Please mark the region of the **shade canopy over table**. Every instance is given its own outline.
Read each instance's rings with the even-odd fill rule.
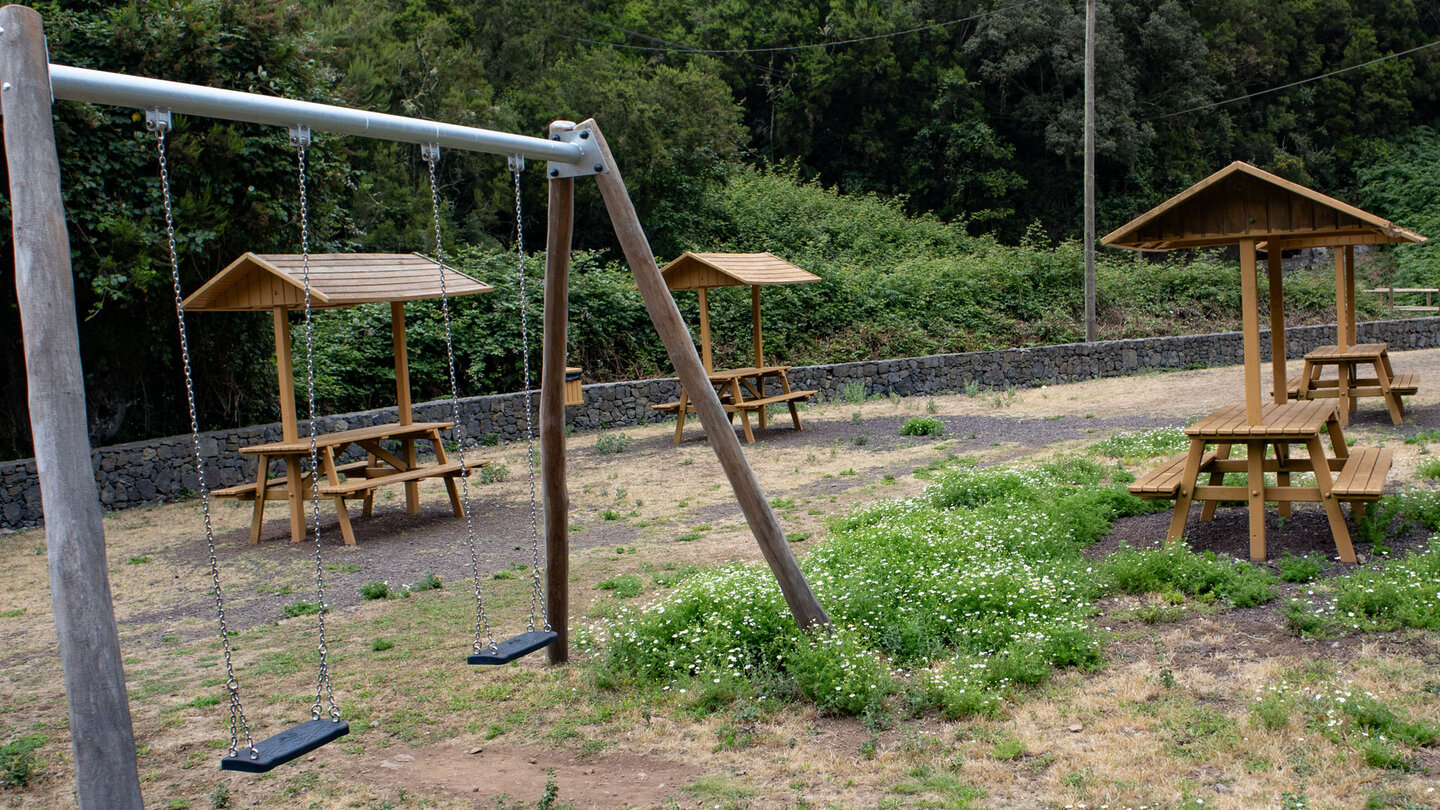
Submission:
[[[1240,249],[1245,367],[1245,400],[1247,417],[1253,423],[1259,421],[1261,400],[1257,268],[1257,249],[1267,246],[1274,396],[1276,402],[1286,402],[1285,346],[1281,251],[1309,247],[1344,248],[1346,260],[1337,264],[1337,310],[1337,331],[1345,333],[1340,342],[1354,344],[1353,293],[1353,245],[1401,242],[1425,242],[1425,238],[1380,217],[1238,160],[1102,238],[1105,246],[1145,251],[1235,245]]]
[[[416,429],[396,432],[394,438],[402,443],[400,469],[418,472],[414,444],[418,435],[438,446],[438,430],[449,425],[438,423],[415,426],[413,420],[403,304],[409,301],[469,295],[493,291],[493,287],[419,254],[310,254],[307,259],[299,254],[258,254],[246,252],[182,302],[183,311],[271,311],[273,316],[282,434],[281,448],[299,441],[290,328],[288,312],[305,308],[305,279],[308,274],[311,309],[330,309],[373,303],[390,303],[399,425]],[[298,454],[282,452],[287,471],[284,496],[290,501],[292,537],[299,540],[304,534],[302,505],[309,484],[302,474]],[[262,461],[255,486],[245,485],[215,491],[217,495],[257,498],[256,525],[252,525],[252,540],[258,540],[261,514],[267,493],[266,472]],[[405,480],[408,512],[418,512],[418,481],[412,477]],[[380,436],[366,436],[365,442],[379,442]],[[348,530],[348,519],[342,518],[342,529]],[[368,489],[366,493],[366,512],[370,505]],[[336,508],[344,510],[341,497]],[[453,478],[445,479],[453,490]],[[347,530],[346,542],[354,542]]]
[[[716,287],[749,285],[751,289],[754,367],[764,367],[759,290],[761,286],[798,284],[818,282],[822,278],[768,253],[696,253],[688,251],[662,268],[662,275],[669,290],[696,290],[698,294],[702,361],[707,372],[714,372],[710,332],[707,290]]]

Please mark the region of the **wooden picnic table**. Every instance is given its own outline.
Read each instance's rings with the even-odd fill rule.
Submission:
[[[1339,398],[1339,418],[1342,425],[1348,425],[1349,414],[1357,410],[1359,397],[1383,397],[1394,425],[1403,424],[1404,406],[1402,397],[1416,394],[1418,390],[1418,373],[1395,374],[1388,355],[1388,343],[1378,342],[1346,346],[1336,345],[1322,346],[1305,355],[1303,369],[1300,378],[1289,384],[1289,395],[1297,399]],[[1322,379],[1322,373],[1327,366],[1335,366],[1337,375],[1335,379]],[[1359,377],[1361,367],[1369,365],[1373,371],[1373,377]]]
[[[1318,400],[1264,404],[1258,422],[1248,420],[1244,402],[1223,407],[1186,429],[1191,447],[1130,485],[1130,492],[1140,498],[1175,498],[1175,507],[1166,542],[1182,537],[1191,504],[1198,500],[1202,505],[1202,521],[1212,521],[1217,503],[1224,501],[1246,502],[1249,510],[1250,554],[1253,561],[1265,560],[1265,502],[1279,502],[1281,516],[1288,516],[1290,502],[1319,502],[1324,506],[1339,557],[1346,562],[1357,562],[1339,503],[1349,502],[1357,518],[1363,515],[1365,504],[1379,499],[1392,461],[1391,450],[1348,448],[1334,404]],[[1312,473],[1314,484],[1293,485],[1290,476],[1297,473]],[[1247,481],[1242,485],[1224,484],[1225,474],[1241,474]],[[1229,458],[1232,446],[1245,447],[1245,460]],[[1269,485],[1263,480],[1266,473],[1276,474],[1276,485]],[[1306,456],[1298,457],[1290,451],[1297,445],[1305,448]],[[1328,434],[1332,455],[1327,455],[1321,441]],[[1266,458],[1272,447],[1274,458]]]
[[[796,402],[807,400],[816,394],[816,390],[792,390],[787,373],[791,366],[758,366],[707,372],[709,381],[715,388],[723,406],[732,421],[736,413],[740,414],[744,434],[748,443],[755,442],[749,419],[751,411],[758,411],[759,427],[763,429],[768,426],[768,406],[783,402],[788,406],[795,430],[802,430]],[[693,412],[694,408],[686,391],[682,387],[679,399],[674,402],[657,404],[651,407],[663,412],[675,412],[678,419],[673,443],[680,444],[687,413]],[[767,380],[776,380],[780,389],[778,393],[766,394]]]
[[[363,517],[372,514],[374,489],[391,484],[405,484],[408,513],[419,513],[418,482],[427,478],[444,477],[454,515],[464,516],[454,478],[489,463],[483,460],[449,461],[439,433],[453,426],[452,422],[422,422],[409,424],[393,423],[319,434],[314,438],[319,468],[303,474],[300,462],[310,456],[311,446],[309,436],[241,448],[240,453],[257,457],[256,481],[214,491],[212,495],[255,501],[250,538],[252,543],[259,542],[266,500],[288,500],[292,541],[303,540],[306,534],[304,506],[313,495],[317,474],[326,481],[318,488],[321,496],[333,499],[345,545],[356,544],[345,500],[349,498],[363,498]],[[341,464],[336,461],[352,443],[367,451],[367,459]],[[416,460],[416,443],[429,441],[436,462],[422,465]],[[270,464],[283,461],[286,474],[277,478],[268,478]],[[400,442],[398,453],[392,453],[381,444],[385,441]]]

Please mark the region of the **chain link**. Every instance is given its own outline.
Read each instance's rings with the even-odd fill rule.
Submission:
[[[252,760],[260,755],[254,743],[240,696],[238,682],[235,677],[228,628],[225,618],[223,596],[210,509],[210,494],[206,480],[199,433],[198,418],[183,302],[166,147],[166,133],[169,127],[167,122],[156,121],[153,126],[156,136],[169,259],[179,331],[181,354],[192,435],[192,443],[203,517],[215,606],[217,612],[227,677],[226,686],[229,693],[230,727],[229,756],[236,756],[239,746],[239,736],[243,733],[246,747]]]
[[[436,262],[439,268],[439,274],[445,343],[451,393],[451,406],[454,436],[457,444],[457,456],[463,471],[465,462],[464,451],[465,438],[464,427],[460,414],[458,383],[453,347],[451,319],[446,283],[441,225],[441,214],[436,173],[439,147],[422,152],[428,168],[434,224]],[[460,477],[462,493],[462,508],[466,523],[466,535],[470,558],[476,604],[476,627],[472,650],[477,654],[487,647],[492,648],[496,646],[483,603],[476,537],[473,521],[467,474]]]
[[[301,140],[296,142],[297,153],[301,235],[301,256],[304,297],[307,394],[309,413],[309,442],[310,450],[312,522],[315,540],[315,575],[318,610],[317,623],[319,661],[316,695],[311,708],[312,719],[319,719],[327,710],[332,721],[338,722],[341,715],[335,701],[328,666],[324,616],[327,609],[324,592],[319,484],[319,457],[317,445],[317,425],[314,374],[311,286],[309,272],[309,254],[308,201],[306,179],[305,144]],[[288,351],[289,346],[276,349]]]
[[[539,520],[537,506],[535,456],[534,441],[535,437],[534,412],[532,408],[530,354],[528,334],[528,306],[526,283],[521,176],[523,160],[511,161],[514,185],[519,301],[521,324],[523,376],[522,384],[526,425],[527,459],[529,486],[529,511],[532,552],[532,568],[531,601],[528,630],[534,632],[538,608],[541,613],[544,630],[552,630],[548,618],[548,606],[544,603],[539,560]]]

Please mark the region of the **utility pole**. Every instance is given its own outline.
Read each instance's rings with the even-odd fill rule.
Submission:
[[[1094,45],[1096,24],[1096,0],[1086,0],[1086,18],[1084,84],[1084,298],[1086,342],[1097,341],[1096,304],[1095,249],[1095,67]]]

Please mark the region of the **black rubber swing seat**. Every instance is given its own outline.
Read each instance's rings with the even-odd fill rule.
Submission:
[[[473,665],[501,665],[506,664],[537,650],[547,647],[559,637],[556,631],[529,631],[497,643],[467,657],[467,663]]]
[[[248,749],[240,750],[235,754],[221,759],[221,770],[255,773],[263,773],[303,755],[347,734],[349,729],[347,722],[322,718],[307,721],[270,737],[256,744],[257,756],[253,757]]]

